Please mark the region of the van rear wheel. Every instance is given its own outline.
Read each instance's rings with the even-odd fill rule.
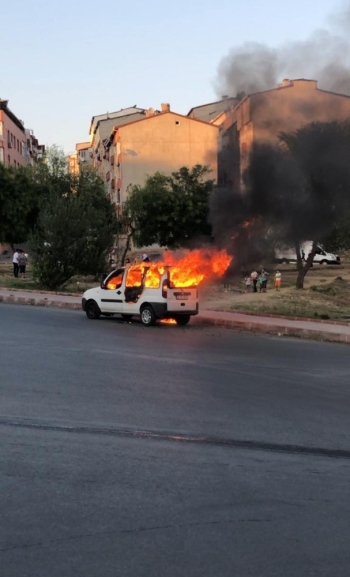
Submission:
[[[175,317],[175,322],[176,320],[177,325],[182,326],[184,326],[188,324],[190,320],[190,315],[180,315]]]
[[[144,326],[152,326],[155,324],[156,320],[156,316],[153,309],[150,305],[146,305],[141,309],[140,318],[141,316],[141,321]]]

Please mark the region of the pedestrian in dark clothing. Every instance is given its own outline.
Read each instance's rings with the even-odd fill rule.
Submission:
[[[263,267],[261,272],[262,282],[262,292],[266,292],[267,288],[267,286],[268,276],[269,274]]]
[[[26,267],[27,263],[27,257],[26,253],[22,250],[20,250],[19,253],[18,262],[19,270],[19,274],[21,278],[25,278]]]

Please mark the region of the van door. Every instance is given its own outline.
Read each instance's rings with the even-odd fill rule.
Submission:
[[[145,267],[141,266],[133,266],[125,271],[125,279],[123,285],[123,291],[122,295],[123,305],[123,314],[138,314],[139,310],[139,306],[138,302],[143,292],[144,288]]]
[[[125,269],[117,269],[110,274],[105,280],[102,286],[101,297],[101,303],[100,307],[102,312],[115,313],[122,313],[123,301],[123,288],[125,272]]]

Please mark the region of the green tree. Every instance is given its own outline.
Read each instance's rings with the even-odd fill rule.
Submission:
[[[114,236],[117,230],[117,222],[114,209],[106,197],[104,183],[96,173],[88,171],[82,171],[77,177],[70,174],[51,175],[51,186],[42,205],[35,230],[30,239],[30,244],[34,273],[41,286],[52,290],[61,287],[73,276],[77,274],[90,275],[97,275],[105,271],[107,256],[113,243]]]
[[[186,247],[192,240],[204,235],[210,235],[211,229],[208,220],[210,194],[213,189],[213,181],[208,178],[210,171],[206,166],[197,165],[190,169],[185,166],[170,176],[166,176],[158,172],[147,178],[144,186],[133,186],[124,207],[122,222],[128,226],[129,234],[137,246],[146,246],[154,243],[171,248]]]
[[[16,243],[21,243],[26,241],[30,231],[34,226],[38,213],[38,206],[40,195],[40,188],[35,181],[30,167],[18,168],[6,167],[0,162],[0,241],[8,243],[12,246]]]

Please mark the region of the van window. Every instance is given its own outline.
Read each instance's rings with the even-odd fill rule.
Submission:
[[[138,287],[142,286],[144,271],[143,267],[136,267],[134,266],[127,271],[126,286],[127,288],[134,287]]]
[[[123,280],[124,271],[123,269],[119,269],[114,272],[109,278],[106,284],[106,289],[110,290],[114,290],[120,288],[122,284]]]
[[[160,286],[162,274],[163,274],[164,270],[163,268],[154,267],[150,267],[147,271],[146,273],[145,280],[145,286],[148,288],[153,288],[158,289]]]

